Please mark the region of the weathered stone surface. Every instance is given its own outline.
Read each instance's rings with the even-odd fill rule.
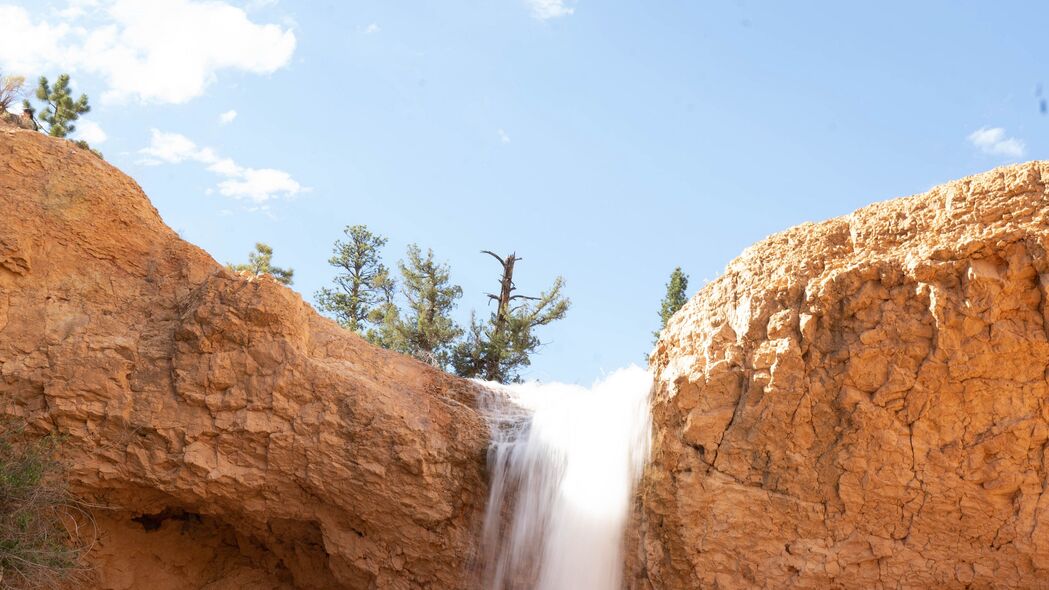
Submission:
[[[97,157],[66,142],[11,127],[0,129],[0,413],[25,417],[36,429],[62,432],[74,492],[105,507],[94,511],[101,535],[88,560],[97,567],[95,586],[106,589],[247,588],[460,588],[473,545],[477,515],[485,498],[484,463],[488,431],[473,405],[473,384],[372,346],[315,313],[297,294],[267,278],[250,280],[231,273],[166,227],[136,184]]]
[[[1031,163],[997,170],[944,185],[922,195],[875,204],[842,218],[793,228],[749,248],[671,320],[655,351],[654,458],[642,484],[631,565],[632,586],[640,588],[1049,588],[1049,397],[1046,368],[1049,363],[1049,257],[1049,163]]]

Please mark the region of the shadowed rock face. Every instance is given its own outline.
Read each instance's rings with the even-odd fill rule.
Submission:
[[[1049,391],[1047,387],[1049,290],[1049,164],[1037,162],[998,170],[943,185],[923,195],[876,204],[839,219],[796,227],[749,248],[671,320],[655,351],[654,460],[643,481],[631,567],[636,588],[874,588],[1041,587],[1049,577]]]
[[[484,461],[488,430],[473,406],[473,385],[406,358],[373,347],[314,312],[297,294],[267,278],[249,280],[231,273],[167,228],[134,181],[83,149],[28,131],[0,126],[0,413],[27,418],[36,429],[61,432],[74,492],[105,507],[94,511],[101,535],[88,560],[97,569],[93,586],[107,589],[250,588],[460,588],[473,550],[476,519],[485,497]]]

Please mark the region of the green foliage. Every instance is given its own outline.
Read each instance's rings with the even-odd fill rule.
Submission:
[[[462,288],[450,283],[450,270],[447,264],[435,262],[432,250],[428,250],[424,257],[418,245],[410,244],[407,253],[407,262],[402,261],[398,264],[402,279],[402,292],[407,301],[406,315],[396,326],[397,340],[405,352],[436,367],[442,368],[448,365],[454,341],[462,334],[462,330],[450,316],[462,294]]]
[[[54,137],[65,138],[76,129],[74,122],[82,115],[90,111],[90,106],[86,94],[81,94],[79,98],[74,100],[69,87],[70,78],[68,74],[61,74],[52,87],[46,77],[40,76],[34,96],[43,103],[43,110],[38,113],[28,99],[22,100],[22,109],[33,122],[35,128],[41,129],[41,122],[47,124],[46,133]],[[0,82],[0,115],[4,112],[17,97],[21,96],[21,91],[25,78],[17,77],[1,77]],[[89,151],[100,158],[104,157],[101,152],[92,148],[85,140],[74,140],[76,146]]]
[[[374,344],[412,356],[433,366],[444,369],[449,365],[453,343],[463,332],[450,316],[463,292],[459,286],[451,284],[449,266],[435,262],[432,251],[428,250],[425,256],[416,244],[408,246],[407,261],[398,262],[401,279],[401,292],[407,305],[403,313],[397,304],[395,282],[384,269],[373,282],[381,294],[381,300],[372,310],[367,319],[371,325],[365,332],[365,337]]]
[[[71,533],[72,525],[89,517],[76,505],[65,486],[62,466],[55,458],[57,439],[51,436],[28,442],[24,436],[24,428],[15,426],[9,421],[0,421],[0,589],[57,588],[77,573],[79,559],[85,548],[84,540]]]
[[[374,278],[372,284],[379,296],[379,300],[368,314],[367,321],[369,325],[364,332],[364,337],[371,343],[381,347],[402,352],[408,351],[401,335],[400,327],[401,323],[400,311],[396,303],[396,281],[390,275],[389,270],[384,267]]]
[[[398,263],[400,279],[394,279],[380,258],[387,241],[385,237],[371,232],[364,224],[345,227],[345,240],[336,241],[329,264],[339,269],[332,288],[321,288],[316,295],[318,307],[334,316],[344,327],[356,331],[373,344],[412,356],[441,369],[452,369],[460,375],[503,382],[520,381],[519,371],[530,364],[531,356],[542,344],[535,332],[536,328],[564,318],[571,302],[561,294],[565,282],[559,276],[550,289],[537,297],[514,295],[513,266],[519,258],[512,255],[505,260],[490,252],[504,267],[500,296],[488,295],[499,303],[495,312],[484,322],[472,314],[469,329],[465,332],[451,317],[463,290],[451,282],[449,265],[435,261],[433,251],[413,244],[408,247],[406,258]]]
[[[255,251],[250,253],[248,263],[238,264],[227,263],[228,268],[236,272],[246,272],[254,276],[269,275],[282,284],[292,285],[294,271],[290,268],[286,269],[274,266],[271,262],[273,254],[272,248],[266,244],[260,242],[255,244]]]
[[[37,118],[48,125],[47,132],[50,136],[63,138],[75,131],[74,123],[81,115],[90,111],[87,94],[81,94],[79,98],[74,100],[69,86],[70,78],[68,74],[61,74],[52,87],[46,77],[40,76],[35,94],[36,98],[45,104]]]
[[[22,104],[22,108],[23,112],[27,113],[29,117],[33,120],[35,126],[37,125],[36,120],[36,110],[34,106],[30,103],[28,99],[23,99]]]
[[[564,318],[570,306],[570,300],[562,295],[564,283],[562,276],[557,277],[550,289],[535,297],[513,295],[512,267],[517,258],[512,254],[506,260],[499,259],[504,266],[503,288],[500,296],[488,295],[497,302],[497,308],[486,321],[478,321],[476,315],[472,315],[469,329],[465,337],[453,350],[451,363],[458,376],[475,377],[503,383],[520,381],[519,369],[530,365],[532,355],[542,344],[534,329]],[[515,304],[519,299],[525,302]]]
[[[670,279],[666,285],[666,293],[664,298],[661,303],[661,307],[659,312],[660,322],[660,328],[654,332],[655,339],[658,340],[660,333],[666,326],[671,317],[688,301],[688,275],[682,272],[681,267],[676,267],[671,274]]]
[[[409,345],[405,338],[404,324],[399,307],[393,302],[383,302],[375,308],[368,318],[371,325],[365,330],[364,337],[374,345],[406,354],[410,353]]]
[[[369,320],[373,322],[389,315],[389,307],[392,303],[395,286],[386,267],[381,261],[381,250],[388,241],[385,237],[372,233],[364,224],[345,227],[346,241],[336,241],[333,250],[333,254],[328,263],[340,270],[334,280],[335,288],[321,288],[315,296],[320,309],[333,314],[343,327],[365,334]]]
[[[79,148],[89,151],[96,156],[104,159],[103,154],[98,150],[90,147],[87,141],[81,140],[75,140],[74,143]]]

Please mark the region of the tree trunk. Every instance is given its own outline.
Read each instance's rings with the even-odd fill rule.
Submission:
[[[487,295],[492,299],[496,300],[498,305],[492,335],[493,340],[500,338],[505,334],[509,317],[510,302],[514,288],[513,275],[515,262],[521,259],[512,253],[504,259],[490,251],[482,251],[498,259],[503,268],[503,272],[500,283],[501,287],[498,297],[492,294]],[[499,354],[494,350],[490,350],[485,361],[485,379],[495,381],[501,381],[499,373]]]
[[[513,278],[513,274],[515,262],[520,259],[513,253],[502,261],[504,271],[501,280],[501,288],[498,300],[498,308],[496,324],[497,331],[501,331],[505,326],[508,319],[510,299],[514,289]]]

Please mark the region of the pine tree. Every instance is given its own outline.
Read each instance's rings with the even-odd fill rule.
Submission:
[[[334,278],[335,288],[321,288],[315,296],[320,309],[333,314],[340,324],[359,333],[366,334],[367,323],[379,317],[375,315],[377,309],[392,303],[394,286],[387,269],[380,260],[380,252],[387,242],[385,237],[373,233],[364,225],[346,226],[344,232],[348,241],[336,240],[333,250],[333,256],[327,261],[341,272]],[[387,307],[381,315],[386,316]]]
[[[374,345],[404,353],[408,353],[408,348],[403,336],[402,324],[400,316],[400,311],[396,303],[396,280],[391,277],[388,270],[384,268],[376,276],[372,283],[379,293],[381,298],[379,303],[369,312],[367,320],[371,325],[364,333],[365,338]]]
[[[88,97],[84,94],[74,101],[69,87],[70,79],[69,74],[61,74],[51,87],[46,77],[40,76],[35,94],[37,99],[44,103],[44,107],[37,118],[48,125],[47,132],[50,136],[63,138],[75,131],[74,123],[81,115],[90,111]],[[23,108],[29,111],[32,116],[36,112],[26,99],[23,103]]]
[[[462,294],[462,288],[450,283],[450,271],[448,265],[435,262],[432,250],[428,249],[424,257],[418,245],[412,244],[408,247],[407,260],[398,263],[402,279],[402,292],[407,302],[406,312],[403,320],[398,320],[394,328],[394,342],[402,345],[405,352],[438,368],[445,368],[450,361],[454,341],[462,334],[462,330],[452,319],[451,314]]]
[[[294,273],[293,269],[286,269],[274,266],[271,262],[273,254],[272,248],[266,244],[260,242],[255,244],[255,251],[250,253],[248,257],[248,263],[242,264],[227,264],[228,268],[236,272],[249,273],[253,276],[269,275],[282,284],[291,285]]]
[[[564,318],[570,306],[570,300],[564,297],[561,292],[564,285],[563,277],[557,277],[550,289],[536,297],[514,294],[516,287],[513,277],[515,263],[522,259],[513,254],[503,258],[489,251],[482,251],[497,259],[503,268],[499,294],[488,294],[489,299],[496,302],[496,309],[487,321],[479,322],[472,313],[469,331],[465,339],[455,347],[452,357],[452,365],[458,375],[466,377],[476,377],[504,383],[520,381],[519,369],[530,365],[531,355],[543,344],[534,333],[534,329]]]
[[[666,293],[661,305],[659,313],[660,321],[660,328],[654,332],[655,339],[658,340],[660,333],[666,326],[671,317],[687,302],[688,279],[688,275],[682,272],[681,267],[676,267],[671,274],[669,282],[666,285]]]

